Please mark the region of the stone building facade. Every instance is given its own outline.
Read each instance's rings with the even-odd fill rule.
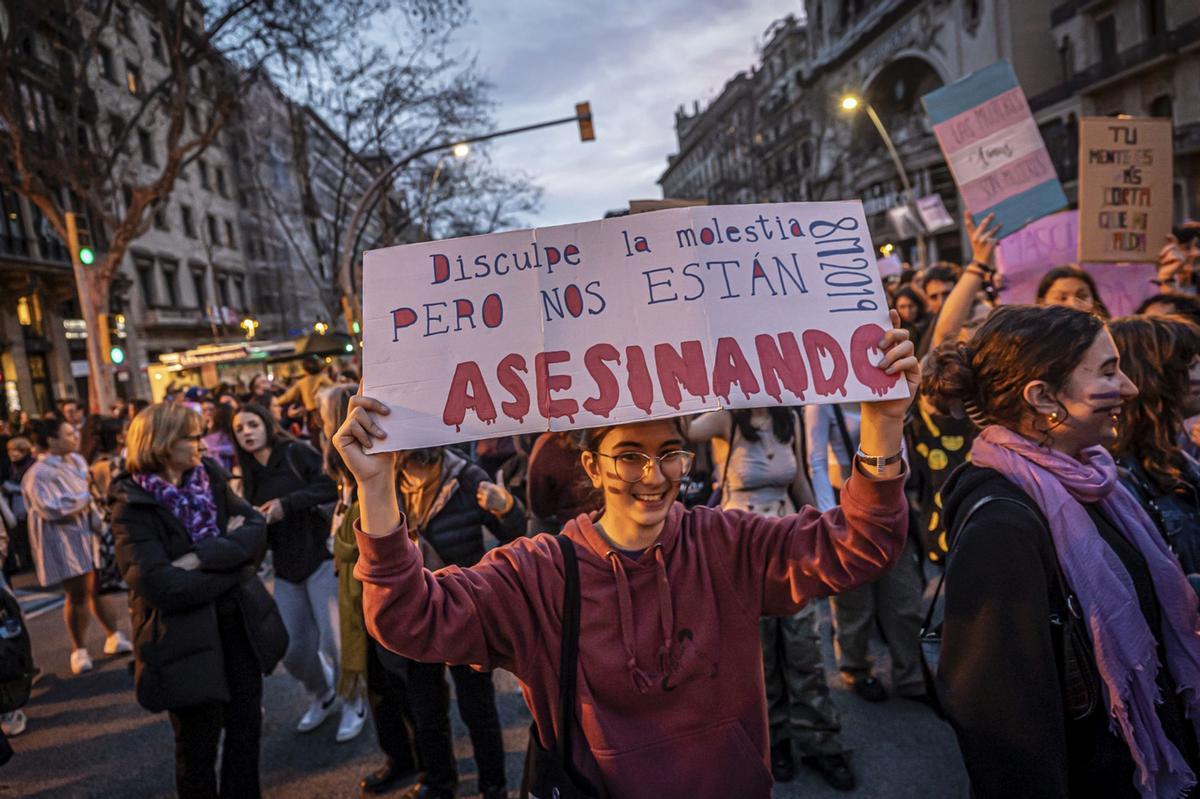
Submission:
[[[754,179],[739,195],[755,202],[862,198],[875,243],[896,243],[909,261],[917,257],[916,237],[897,232],[887,212],[909,202],[886,148],[864,112],[841,112],[839,99],[851,93],[871,104],[896,146],[916,196],[940,195],[954,219],[961,219],[961,203],[920,100],[922,95],[1003,58],[1012,63],[1070,196],[1074,197],[1078,116],[1117,113],[1174,117],[1176,129],[1176,214],[1179,219],[1199,214],[1197,160],[1200,149],[1200,5],[1191,0],[1073,0],[1058,5],[1032,0],[806,0],[803,18],[788,17],[768,27],[757,66],[735,78],[756,101],[732,116],[724,93],[702,110],[677,115],[678,154],[670,156],[660,181],[665,197],[702,198],[714,203],[727,196],[712,178],[706,183],[690,165],[719,163],[730,154],[721,150],[724,141],[751,141],[750,151],[736,159]],[[958,224],[929,237],[927,260],[963,258],[964,235]]]
[[[316,246],[305,232],[331,205],[331,185],[351,204],[371,179],[371,167],[310,110],[291,102],[271,85],[256,86],[212,145],[186,166],[173,187],[169,200],[157,209],[147,230],[131,244],[113,286],[110,312],[122,319],[127,361],[117,369],[118,393],[128,397],[150,397],[146,367],[162,354],[209,344],[244,340],[241,320],[252,315],[260,322],[258,337],[286,338],[310,331],[315,321],[338,322],[327,310],[334,291],[331,254],[311,251]],[[36,208],[23,197],[0,190],[0,369],[3,374],[0,417],[20,408],[38,414],[62,400],[87,397],[85,338],[68,251]],[[147,92],[167,71],[163,42],[141,0],[117,3],[118,22],[102,32],[86,90],[94,94],[96,133],[107,135],[112,125],[124,125]],[[52,15],[28,40],[22,73],[33,108],[52,105],[50,74],[62,53],[76,52],[87,21]],[[165,155],[166,121],[142,122],[117,170],[130,186],[153,174]],[[198,99],[188,107],[186,124],[198,131],[210,110],[202,99],[210,76],[197,68],[194,78]],[[373,243],[383,231],[380,219],[397,205],[390,197],[370,216],[365,240]],[[332,183],[328,173],[333,163],[351,165],[349,181]],[[262,200],[264,186],[270,187],[278,206],[266,214]],[[7,29],[6,8],[0,5],[0,33]],[[316,163],[318,178],[300,172]],[[112,202],[128,203],[128,189]],[[287,236],[302,244],[299,249],[287,245]],[[202,25],[202,14],[197,10],[192,24]]]

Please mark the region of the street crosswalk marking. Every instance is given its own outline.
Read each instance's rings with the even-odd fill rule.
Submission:
[[[36,589],[24,589],[18,588],[13,592],[19,603],[23,614],[27,620],[31,619],[58,608],[65,602],[65,595],[59,591],[51,591]]]

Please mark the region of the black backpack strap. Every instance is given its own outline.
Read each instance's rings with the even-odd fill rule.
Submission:
[[[573,544],[567,536],[561,534],[554,536],[563,553],[565,583],[562,614],[563,619],[561,636],[559,709],[560,727],[556,742],[556,750],[563,764],[571,763],[570,737],[575,721],[575,707],[580,619],[580,593],[577,555]]]

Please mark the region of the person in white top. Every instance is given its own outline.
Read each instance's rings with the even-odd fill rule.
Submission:
[[[879,702],[887,699],[887,691],[873,673],[869,650],[871,628],[877,626],[891,654],[893,692],[903,697],[925,701],[925,689],[919,641],[923,584],[914,537],[910,537],[904,553],[895,566],[873,582],[830,598],[835,634],[835,653],[842,678],[864,701]],[[836,506],[844,475],[850,474],[850,466],[858,446],[861,413],[858,404],[808,406],[805,410],[809,464],[818,509],[824,512]]]
[[[22,480],[22,492],[28,511],[29,533],[38,582],[45,587],[61,583],[65,594],[64,616],[72,645],[70,668],[76,675],[90,670],[94,667],[86,646],[86,637],[90,616],[94,614],[107,633],[104,654],[123,654],[132,651],[131,644],[118,628],[116,614],[99,596],[94,557],[95,532],[100,522],[89,488],[87,463],[77,451],[79,442],[78,432],[70,422],[54,419],[33,422],[35,436],[41,455]]]

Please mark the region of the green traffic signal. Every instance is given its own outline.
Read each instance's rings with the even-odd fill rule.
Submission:
[[[111,363],[118,365],[124,363],[126,357],[123,348],[114,345],[109,352]]]
[[[90,247],[84,246],[79,249],[78,256],[80,262],[85,265],[90,265],[94,263],[95,257],[94,250]]]

